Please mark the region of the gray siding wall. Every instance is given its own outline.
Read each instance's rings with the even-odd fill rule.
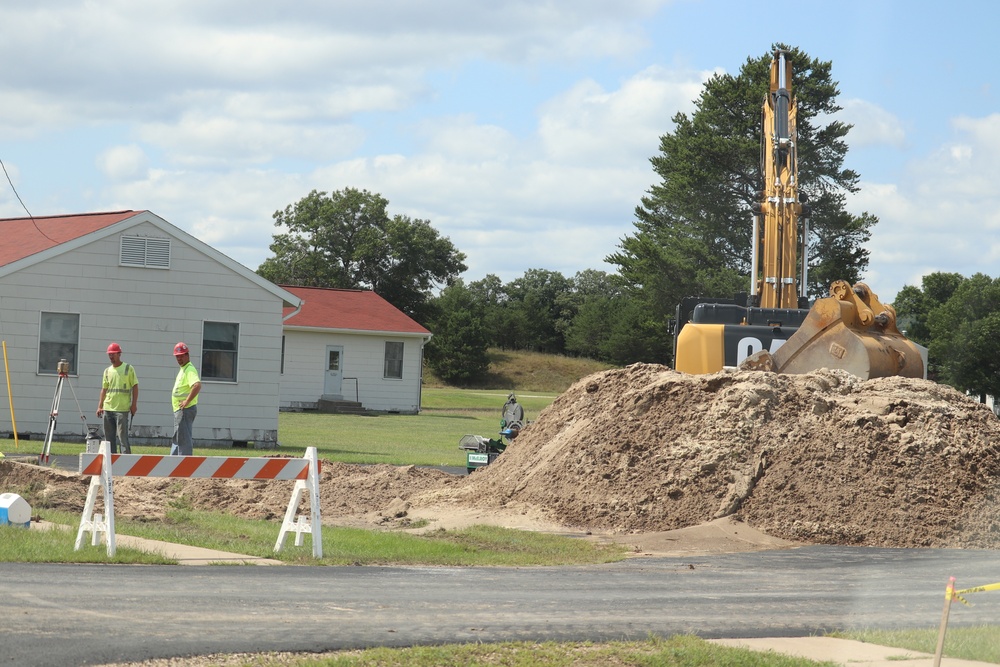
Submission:
[[[203,382],[193,434],[197,442],[226,445],[234,441],[251,441],[265,446],[277,440],[282,301],[279,297],[177,238],[171,237],[171,269],[119,267],[120,234],[115,234],[0,278],[0,334],[6,344],[17,431],[42,440],[47,428],[58,377],[37,374],[40,311],[80,314],[78,373],[64,382],[56,432],[60,435],[82,436],[81,410],[88,424],[99,424],[96,414],[102,373],[109,363],[105,348],[113,340],[123,346],[122,360],[136,367],[140,387],[139,408],[133,423],[133,433],[141,438],[166,439],[173,433],[170,393],[178,367],[172,353],[173,344],[183,340],[191,347],[191,360],[200,370],[204,321],[239,323],[238,382]],[[161,228],[149,223],[139,223],[123,233],[130,236],[168,237]],[[1,405],[0,414],[7,412],[8,419],[0,421],[0,432],[12,432],[8,405]]]

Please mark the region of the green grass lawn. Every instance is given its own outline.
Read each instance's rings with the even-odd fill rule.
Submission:
[[[422,410],[427,411],[469,411],[494,413],[499,421],[503,405],[510,392],[498,390],[475,390],[444,387],[424,387],[422,394]],[[554,392],[514,392],[518,402],[522,405],[529,420],[533,419],[560,394]]]
[[[457,445],[466,433],[495,438],[500,430],[501,411],[508,393],[501,391],[425,388],[423,396],[426,407],[420,414],[367,416],[322,414],[315,412],[283,412],[279,414],[278,449],[273,452],[264,450],[212,448],[195,448],[195,454],[210,456],[244,455],[253,456],[277,453],[300,457],[308,446],[316,447],[320,458],[344,463],[442,466],[465,467],[465,454]],[[558,394],[535,392],[517,396],[530,423]],[[86,450],[83,443],[52,442],[50,452],[59,455],[76,455]],[[39,455],[43,442],[31,440],[20,442],[17,451],[10,444],[3,448],[9,453]],[[167,454],[166,446],[134,446],[134,454]]]
[[[693,636],[686,635],[667,638],[653,636],[640,641],[620,641],[599,643],[583,642],[558,642],[530,643],[526,642],[476,643],[405,648],[373,648],[317,657],[302,657],[302,662],[288,662],[286,657],[258,657],[243,664],[249,667],[274,667],[291,664],[314,667],[490,667],[503,666],[532,667],[605,667],[609,666],[660,667],[835,667],[835,663],[815,661],[716,645]]]
[[[1000,664],[1000,625],[971,627],[949,627],[945,634],[944,656]],[[831,633],[833,636],[846,638],[884,646],[889,646],[932,654],[936,651],[939,628],[927,629],[887,630],[867,630]]]
[[[116,533],[150,539],[284,561],[293,564],[326,565],[372,565],[525,566],[579,565],[612,562],[625,558],[625,549],[618,545],[600,545],[581,539],[481,525],[459,530],[436,530],[423,534],[412,534],[395,530],[378,531],[325,525],[322,532],[324,557],[318,560],[312,557],[311,536],[307,536],[302,547],[294,546],[294,536],[289,536],[282,551],[275,554],[273,548],[280,529],[279,522],[245,519],[221,513],[191,510],[181,504],[167,511],[165,519],[153,521],[118,518],[115,523]],[[91,546],[89,539],[80,551],[73,551],[80,516],[43,508],[35,512],[49,522],[71,527],[65,530],[47,530],[0,526],[0,562],[73,562],[166,563],[173,562],[158,555],[118,546],[114,559],[108,560],[106,546]]]

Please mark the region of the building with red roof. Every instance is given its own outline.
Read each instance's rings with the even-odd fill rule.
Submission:
[[[427,329],[372,291],[363,290],[281,286],[300,300],[302,305],[285,307],[280,402],[282,409],[310,409],[333,405],[355,404],[368,410],[397,413],[414,414],[420,410],[423,349],[432,336]]]
[[[47,432],[58,385],[62,388],[53,437],[64,440],[86,436],[86,424],[100,425],[96,412],[103,370],[110,364],[106,348],[114,341],[123,348],[122,360],[136,368],[140,389],[138,408],[132,427],[133,438],[140,443],[167,444],[174,430],[170,396],[177,367],[172,351],[176,342],[186,341],[203,382],[193,434],[197,445],[253,444],[266,447],[276,444],[284,311],[299,307],[302,300],[149,211],[127,210],[87,214],[0,219],[0,336],[5,344],[14,416],[0,431],[26,438],[42,440]],[[69,366],[63,382],[58,382],[60,362]]]

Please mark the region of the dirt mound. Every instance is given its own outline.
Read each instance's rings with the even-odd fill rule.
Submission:
[[[644,532],[680,528],[731,515],[770,535],[801,541],[905,547],[918,546],[991,547],[1000,546],[1000,423],[991,410],[948,387],[923,380],[892,378],[863,381],[843,371],[823,371],[801,376],[732,371],[700,376],[680,374],[662,366],[636,365],[587,377],[564,393],[531,424],[496,462],[450,493],[454,499],[500,507],[512,502],[539,507],[559,523],[599,530]]]
[[[457,483],[459,479],[442,471],[406,466],[377,465],[363,466],[324,461],[321,466],[320,485],[320,505],[322,518],[343,525],[347,523],[386,523],[388,519],[404,518],[408,497],[428,488],[445,488],[450,483]],[[249,480],[220,482],[216,480],[192,480],[184,483],[180,502],[199,508],[218,508],[254,519],[282,520],[295,482],[265,482]],[[150,496],[150,488],[163,491],[172,484],[177,485],[176,480],[153,480],[125,478],[115,484],[116,502],[123,489],[130,495]],[[302,503],[303,512],[309,505],[306,497]]]
[[[154,520],[163,518],[171,508],[191,508],[220,511],[251,519],[281,520],[292,494],[294,481],[226,480],[116,477],[114,481],[115,516]],[[445,489],[462,479],[441,471],[410,466],[373,465],[363,466],[323,461],[320,476],[320,507],[324,522],[365,525],[387,523],[392,519],[404,519],[395,523],[405,525],[407,501],[412,495],[431,489]],[[90,478],[81,477],[75,473],[0,459],[0,490],[23,494],[34,506],[82,513]],[[308,496],[302,500],[302,511],[308,510]],[[99,496],[96,510],[101,511],[104,500]]]
[[[839,370],[797,376],[735,371],[699,376],[681,374],[657,365],[635,365],[592,375],[572,386],[530,424],[496,462],[466,478],[410,466],[322,464],[321,495],[323,522],[343,525],[406,527],[423,518],[431,521],[430,527],[452,527],[459,520],[522,527],[632,534],[665,531],[731,519],[775,537],[794,541],[900,547],[999,547],[1000,537],[1000,422],[992,411],[948,387],[921,380],[894,378],[864,381]],[[117,478],[114,485],[117,515],[158,519],[171,507],[213,509],[248,517],[280,520],[292,491],[292,482],[272,482]],[[70,473],[0,461],[0,490],[30,494],[40,505],[81,512],[88,481]]]

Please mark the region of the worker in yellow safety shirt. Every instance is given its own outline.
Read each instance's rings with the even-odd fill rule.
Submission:
[[[178,342],[174,348],[174,356],[180,368],[176,377],[172,393],[172,405],[174,413],[174,431],[170,455],[193,455],[193,425],[197,412],[197,404],[201,386],[200,378],[196,368],[190,361],[190,354],[188,346],[182,342]]]
[[[121,361],[122,347],[117,343],[113,342],[108,346],[107,351],[111,365],[104,370],[102,384],[96,416],[103,419],[105,438],[109,441],[111,453],[130,454],[129,429],[130,419],[136,414],[139,389],[134,367]]]

